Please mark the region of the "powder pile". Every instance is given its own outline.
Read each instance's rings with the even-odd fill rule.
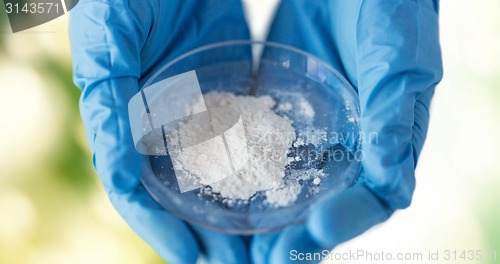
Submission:
[[[200,151],[180,151],[171,157],[175,167],[183,169],[186,175],[195,175],[204,187],[199,191],[203,194],[218,194],[229,204],[235,201],[248,201],[259,192],[264,193],[266,197],[265,202],[275,206],[286,206],[294,202],[301,191],[301,184],[303,180],[312,179],[314,184],[318,185],[324,172],[313,169],[292,173],[291,177],[284,177],[287,166],[299,159],[288,158],[291,147],[304,144],[303,138],[297,139],[297,134],[292,125],[293,121],[285,115],[279,115],[272,109],[279,109],[279,112],[292,111],[292,104],[288,103],[279,105],[269,96],[238,96],[230,93],[218,92],[210,92],[204,96],[204,102],[210,111],[210,122],[203,122],[196,119],[187,120],[179,125],[177,136],[182,135],[184,141],[203,141],[201,137],[207,137],[206,132],[223,133],[228,124],[233,124],[240,117],[242,127],[233,131],[231,137],[226,137],[228,149],[222,148],[223,144],[215,140],[205,141],[197,146]],[[297,108],[301,109],[308,118],[315,114],[311,107],[302,102]],[[224,165],[229,162],[233,162],[232,172]],[[229,158],[224,154],[226,150],[230,152]],[[231,175],[226,177],[220,175]]]

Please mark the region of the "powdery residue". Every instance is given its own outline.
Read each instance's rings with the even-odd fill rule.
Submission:
[[[246,141],[247,149],[246,157],[247,161],[241,169],[237,170],[228,177],[220,179],[217,173],[204,173],[204,178],[199,178],[205,186],[201,190],[201,194],[219,196],[222,201],[230,205],[236,201],[241,202],[248,202],[256,193],[262,193],[266,195],[265,203],[275,206],[287,206],[293,203],[301,192],[303,181],[309,180],[317,186],[324,172],[315,169],[305,170],[291,170],[291,175],[284,176],[288,165],[300,159],[286,157],[292,147],[308,143],[309,138],[299,134],[300,138],[296,139],[296,132],[292,125],[292,120],[284,115],[278,115],[273,108],[278,112],[283,111],[294,111],[292,104],[288,103],[276,106],[275,101],[269,96],[256,97],[252,96],[237,96],[231,93],[211,92],[204,96],[205,103],[210,111],[211,120],[215,125],[228,123],[235,117],[226,113],[238,113],[241,117],[245,133],[237,133],[233,141]],[[213,155],[209,157],[195,152],[188,152],[177,155],[178,159],[172,161],[177,164],[182,164],[183,168],[191,174],[210,171],[220,171],[224,169],[223,163],[228,163],[222,154],[224,150],[220,149],[220,144],[214,144]],[[202,135],[207,129],[206,124],[196,124],[195,118],[180,126],[181,134],[191,136]],[[297,110],[308,118],[314,118],[314,111],[305,99],[298,104]],[[207,148],[212,147],[207,143]],[[240,157],[234,157],[237,161]]]

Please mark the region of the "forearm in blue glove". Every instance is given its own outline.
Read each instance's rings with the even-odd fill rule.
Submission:
[[[290,263],[290,250],[313,253],[325,249],[330,249],[341,243],[361,234],[371,227],[388,219],[394,211],[409,206],[415,185],[414,169],[427,132],[430,103],[435,87],[442,77],[442,67],[438,29],[437,1],[428,0],[420,1],[399,0],[341,1],[331,0],[320,3],[308,1],[283,1],[270,31],[269,40],[292,45],[310,52],[331,64],[347,77],[359,93],[361,112],[361,132],[368,134],[377,133],[378,137],[371,141],[363,142],[364,159],[361,180],[353,187],[323,202],[313,209],[306,224],[291,227],[278,234],[256,236],[252,242],[252,258],[258,263]]]
[[[111,201],[116,209],[133,229],[165,259],[172,263],[196,263],[199,252],[203,253],[208,261],[214,263],[243,263],[248,259],[247,246],[240,237],[220,234],[192,227],[165,211],[153,200],[140,183],[140,178],[143,172],[143,158],[135,149],[132,139],[127,107],[130,98],[138,92],[140,87],[151,74],[166,62],[187,51],[208,43],[233,39],[248,39],[248,29],[244,19],[240,2],[236,0],[185,1],[125,0],[104,0],[100,1],[82,0],[72,11],[70,19],[70,34],[73,58],[75,84],[82,90],[80,105],[81,113],[93,154],[94,166],[103,183]]]

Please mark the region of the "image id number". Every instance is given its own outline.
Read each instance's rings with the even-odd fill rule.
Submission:
[[[28,3],[22,4],[16,3],[14,4],[10,3],[6,3],[5,5],[7,14],[16,13],[22,13],[29,14],[27,13],[36,14],[41,14],[54,12],[59,14],[60,10],[59,3]]]
[[[462,251],[456,250],[445,250],[444,253],[444,260],[459,261],[469,261],[492,260],[496,260],[497,258],[497,254],[496,250],[460,250]]]

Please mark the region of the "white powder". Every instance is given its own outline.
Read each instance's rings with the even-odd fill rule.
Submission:
[[[300,113],[306,117],[311,119],[313,118],[315,114],[314,110],[307,100],[305,98],[301,98],[299,105],[300,107]]]
[[[298,184],[293,184],[280,189],[275,189],[266,191],[266,202],[273,205],[280,206],[287,206],[294,201],[295,201],[298,195],[301,191],[301,186]]]
[[[250,96],[237,96],[231,93],[211,92],[204,96],[205,103],[210,112],[210,123],[200,119],[190,119],[180,124],[177,133],[169,136],[173,138],[182,136],[181,142],[204,142],[197,145],[196,149],[180,150],[171,156],[175,167],[183,170],[186,177],[196,177],[198,182],[210,188],[202,188],[202,194],[219,194],[226,203],[230,205],[235,201],[247,201],[260,192],[265,194],[266,198],[265,202],[275,206],[286,206],[294,202],[302,189],[301,183],[305,180],[314,180],[315,185],[319,185],[319,177],[324,176],[321,170],[296,171],[285,180],[285,172],[287,165],[300,160],[300,157],[290,158],[286,156],[292,146],[305,144],[302,137],[297,143],[295,130],[292,126],[293,121],[285,116],[280,116],[272,110],[277,103],[269,96],[254,97]],[[243,128],[234,130],[230,137],[226,134],[225,138],[230,155],[227,155],[222,143],[207,132],[222,133],[233,125],[240,115]],[[309,117],[315,114],[311,106],[300,102],[300,109]],[[290,103],[277,107],[281,110],[290,111],[292,106]],[[232,162],[232,168],[225,165]]]
[[[315,185],[319,185],[321,181],[322,180],[318,177],[317,177],[313,180],[313,184]]]
[[[321,180],[319,179],[325,175],[323,171],[313,168],[311,169],[293,170],[288,178],[280,188],[266,191],[266,202],[273,205],[280,206],[288,206],[296,200],[302,189],[303,182],[312,180],[313,185],[319,185]]]
[[[287,102],[288,103],[283,103],[278,105],[277,111],[282,112],[284,112],[292,110],[293,106],[292,104]]]

